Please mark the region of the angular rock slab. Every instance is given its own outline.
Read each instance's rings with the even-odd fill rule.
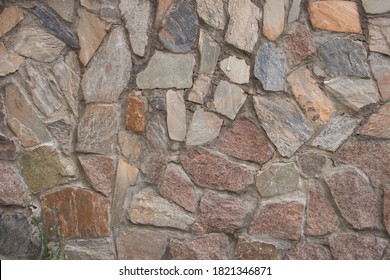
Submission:
[[[150,60],[145,70],[141,71],[137,76],[136,81],[138,87],[142,89],[169,88],[190,88],[193,82],[192,77],[195,64],[195,57],[191,54],[173,54],[156,51]]]
[[[293,0],[293,1],[291,5],[288,17],[288,23],[291,23],[297,20],[299,17],[301,6],[301,4],[302,0]]]
[[[215,107],[217,112],[221,114],[226,116],[232,120],[234,120],[238,112],[245,101],[247,96],[241,88],[236,85],[230,83],[222,80],[218,85],[215,91],[214,95],[214,99],[213,103]]]
[[[9,74],[13,73],[17,71],[24,61],[24,58],[13,52],[7,50],[3,43],[0,43],[0,76],[5,76]]]
[[[253,175],[250,170],[230,161],[223,157],[204,149],[192,149],[186,151],[181,154],[181,161],[184,168],[196,184],[197,184],[203,187],[218,190],[225,190],[235,192],[239,192],[245,190],[247,186],[253,183]]]
[[[282,49],[276,47],[271,41],[267,43],[262,45],[257,52],[256,57],[254,69],[254,74],[256,78],[260,81],[264,89],[268,91],[283,91],[285,87],[285,62],[286,60],[285,55]]]
[[[45,227],[48,233],[51,233],[50,229],[54,224],[58,217],[61,233],[64,238],[93,238],[109,236],[110,232],[108,222],[110,203],[108,199],[89,190],[70,186],[68,186],[52,192],[40,196],[42,204],[42,213]],[[58,209],[53,212],[53,208]]]
[[[270,160],[274,154],[274,150],[266,138],[254,124],[246,117],[239,117],[233,124],[233,125],[223,136],[219,142],[218,146],[219,150],[229,155],[243,160],[255,162],[259,164],[263,164]]]
[[[160,114],[156,114],[155,116],[150,119],[146,128],[146,132],[147,144],[148,148],[151,152],[160,153],[165,155],[168,150],[168,134],[167,129],[166,118]]]
[[[126,128],[131,131],[136,132],[144,132],[148,108],[146,99],[141,96],[141,92],[132,92],[127,95],[127,107],[125,121]]]
[[[364,125],[364,126],[359,129],[358,134],[370,136],[380,138],[384,138],[389,139],[390,137],[390,103],[385,103],[385,104],[381,106],[378,112],[371,115],[367,122]]]
[[[227,58],[220,62],[220,67],[225,74],[232,82],[240,84],[244,84],[249,82],[249,76],[250,66],[246,64],[245,60],[243,59],[239,59],[235,56],[231,56]]]
[[[74,120],[70,120],[65,118],[57,121],[52,122],[47,124],[47,127],[50,132],[55,139],[57,140],[61,147],[63,152],[67,155],[69,156],[73,151],[72,140],[73,142],[73,132],[75,128],[75,124]]]
[[[72,20],[73,14],[74,13],[75,1],[73,0],[64,0],[60,1],[56,0],[46,0],[47,5],[60,15],[63,19],[69,22],[73,21]]]
[[[290,260],[332,260],[332,257],[330,251],[325,246],[316,244],[312,244],[304,240],[302,240],[292,249],[291,249],[286,253],[285,258],[285,259]]]
[[[249,237],[239,236],[238,239],[237,244],[234,251],[234,259],[237,260],[275,260],[279,259],[277,249],[275,245],[270,244],[250,239]]]
[[[369,47],[371,51],[382,53],[390,56],[390,19],[383,17],[381,18],[374,18],[368,20],[369,37]]]
[[[309,4],[310,19],[312,24],[314,28],[338,32],[343,32],[363,34],[360,22],[360,18],[357,3],[350,1],[317,1]]]
[[[201,73],[195,81],[191,91],[189,92],[188,96],[188,100],[195,103],[202,104],[204,103],[204,99],[207,95],[209,91],[211,84],[211,78]]]
[[[118,253],[118,259],[125,260],[161,260],[163,257],[165,252],[168,245],[168,239],[166,235],[159,233],[155,231],[139,229],[133,229],[125,227],[121,227],[116,238],[116,245]]]
[[[70,240],[66,241],[66,243],[64,247],[63,252],[67,259],[72,260],[112,260],[116,258],[112,249],[111,242],[109,238],[100,238],[98,239],[92,239],[88,240],[86,239]]]
[[[170,227],[185,230],[196,221],[196,220],[180,207],[171,203],[157,194],[151,189],[144,189],[133,196],[128,212],[129,218],[134,224],[142,224],[153,225],[157,227]]]
[[[80,152],[103,154],[111,154],[115,152],[117,141],[117,132],[119,129],[120,118],[119,120],[120,109],[119,105],[97,104],[87,105],[86,110],[80,121],[78,129],[78,140],[76,150]]]
[[[0,37],[1,37],[14,28],[19,22],[23,20],[24,17],[23,12],[20,8],[16,7],[9,7],[4,9],[0,15]]]
[[[134,134],[132,134],[121,131],[118,135],[118,143],[120,147],[122,154],[129,162],[133,163],[139,161],[141,158],[145,149],[146,149],[142,136]]]
[[[200,66],[199,71],[200,73],[209,74],[213,74],[221,51],[221,48],[219,44],[212,38],[202,29],[200,31],[199,39],[199,43],[198,45],[200,53]]]
[[[326,41],[323,45],[319,47],[318,52],[320,57],[325,64],[325,69],[327,73],[331,76],[354,76],[364,78],[369,76],[367,64],[366,65],[367,54],[366,50],[361,42],[357,41],[353,41],[348,39],[337,38],[329,41]]]
[[[369,56],[370,65],[375,79],[377,82],[378,87],[383,100],[386,101],[390,101],[390,59],[380,54],[376,53],[371,53]]]
[[[362,0],[362,3],[364,8],[367,13],[376,14],[384,13],[390,11],[390,2],[385,0]]]
[[[8,205],[25,206],[28,198],[29,193],[27,185],[23,182],[20,176],[11,165],[5,162],[0,162],[0,205]]]
[[[185,0],[181,0],[169,13],[166,17],[166,22],[163,24],[162,29],[159,34],[159,38],[165,48],[175,53],[185,53],[191,50],[196,41],[198,32],[198,18],[195,9],[191,3],[191,2]]]
[[[170,259],[175,260],[222,260],[227,259],[227,253],[226,251],[229,244],[229,240],[227,236],[223,234],[214,233],[198,239],[192,240],[185,240],[181,241],[176,239],[171,240],[170,245]]]
[[[81,0],[80,3],[83,6],[99,15],[103,19],[116,24],[118,24],[121,22],[118,20],[120,17],[120,12],[118,7],[119,1],[120,0]]]
[[[145,176],[144,180],[149,183],[154,184],[158,184],[162,181],[164,173],[165,168],[168,160],[166,152],[164,152],[160,151],[155,153],[151,153],[144,157],[144,158],[140,167],[142,172]]]
[[[269,40],[274,41],[283,33],[285,20],[285,12],[284,7],[285,5],[284,0],[266,0],[263,10],[263,35]]]
[[[82,81],[82,86],[84,97],[87,103],[94,102],[116,102],[130,79],[130,74],[132,67],[131,53],[128,48],[125,37],[125,33],[123,29],[118,27],[112,30],[107,41],[103,44],[95,56],[86,72],[84,74]]]
[[[384,189],[384,202],[383,206],[384,210],[384,223],[388,233],[390,233],[390,189]]]
[[[286,98],[275,95],[276,96],[258,96],[254,97],[256,114],[268,136],[275,145],[278,151],[282,156],[291,157],[299,148],[303,144],[313,136],[313,128],[295,103]]]
[[[168,90],[166,94],[167,114],[167,123],[169,135],[172,140],[180,141],[184,141],[186,136],[187,121],[186,120],[186,107],[184,101],[184,91],[176,91]]]
[[[226,27],[227,17],[225,13],[224,8],[227,4],[227,0],[196,0],[197,6],[197,11],[200,17],[209,25],[217,29],[222,30]]]

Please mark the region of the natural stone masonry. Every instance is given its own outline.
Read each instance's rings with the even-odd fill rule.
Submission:
[[[184,100],[184,91],[175,91],[169,90],[166,95],[167,102],[167,123],[169,135],[172,140],[180,141],[184,141],[186,136],[186,110]]]
[[[215,107],[217,112],[228,117],[233,120],[236,116],[241,107],[246,99],[246,95],[243,90],[239,87],[235,85],[225,81],[221,81],[218,85],[215,91],[214,95],[214,99],[213,103]]]
[[[0,205],[11,205],[24,206],[27,201],[28,195],[28,188],[18,175],[18,174],[12,166],[8,164],[0,162]]]
[[[228,1],[224,0],[196,0],[197,6],[197,11],[200,17],[209,25],[217,29],[222,30],[224,29],[226,24],[227,18],[224,9]]]
[[[378,112],[372,115],[371,116],[365,124],[361,128],[358,132],[359,134],[371,136],[379,138],[390,138],[390,103],[387,103],[380,107],[380,108]]]
[[[7,50],[3,43],[0,43],[0,76],[5,76],[18,70],[20,66],[24,61],[24,58],[13,52]]]
[[[126,122],[126,128],[131,131],[138,132],[144,132],[145,128],[146,118],[148,108],[146,100],[142,96],[140,92],[134,92],[127,95],[127,99]]]
[[[248,238],[243,236],[239,236],[237,244],[235,248],[234,255],[234,260],[275,260],[279,259],[276,246],[274,245],[265,243]]]
[[[264,6],[263,11],[263,33],[266,38],[272,41],[276,40],[283,32],[285,22],[284,21],[285,17],[284,2],[283,0],[267,0]]]
[[[385,101],[389,101],[390,99],[390,59],[389,59],[383,55],[381,55],[377,53],[371,53],[369,57],[369,59],[372,71],[376,81],[377,81],[378,87],[383,100]]]
[[[220,62],[220,67],[222,70],[229,78],[232,82],[240,84],[244,84],[249,82],[249,77],[250,67],[246,64],[245,60],[238,59],[236,56],[229,56],[231,57],[227,58]]]
[[[304,240],[297,243],[297,244],[294,248],[289,250],[286,254],[285,259],[290,260],[331,260],[332,258],[330,251],[325,246],[317,244],[312,244]]]
[[[11,30],[24,18],[22,10],[16,7],[9,7],[4,9],[0,15],[0,37],[1,37]]]
[[[373,19],[369,19],[368,21],[369,35],[369,46],[371,51],[373,51],[385,54],[390,55],[390,45],[389,47],[390,39],[390,19],[386,18],[377,18]]]
[[[209,74],[213,74],[221,51],[221,48],[218,43],[209,36],[205,31],[201,30],[200,29],[199,42],[199,47],[201,59],[200,60],[200,67],[199,71],[200,73]]]

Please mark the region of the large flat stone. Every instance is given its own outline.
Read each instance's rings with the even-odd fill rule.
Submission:
[[[386,103],[380,107],[377,113],[372,114],[363,127],[362,127],[358,130],[358,134],[370,136],[380,138],[384,138],[389,139],[390,137],[390,103]]]
[[[301,145],[311,138],[313,134],[313,128],[295,103],[291,100],[287,98],[276,95],[274,96],[258,96],[254,97],[256,113],[262,125],[268,136],[275,145],[282,156],[291,157]]]
[[[376,18],[368,19],[369,39],[369,47],[371,51],[382,53],[390,56],[390,18],[380,17],[382,18]]]
[[[12,51],[8,51],[2,42],[1,44],[0,42],[0,76],[5,76],[12,73],[16,72],[24,61],[24,57],[20,56]]]
[[[191,54],[173,54],[156,51],[150,60],[145,70],[141,71],[137,76],[136,81],[138,87],[142,89],[167,88],[190,88],[193,82],[192,78],[195,62],[195,57]]]
[[[131,53],[128,48],[125,37],[125,33],[123,29],[118,27],[112,30],[107,41],[103,44],[95,56],[86,72],[84,74],[82,81],[82,86],[84,97],[87,103],[92,102],[116,102],[130,79],[130,74],[132,67]]]
[[[0,18],[0,37],[1,37],[14,28],[19,22],[23,20],[24,17],[22,9],[21,9],[17,7],[8,7],[1,11]]]
[[[279,259],[277,249],[275,245],[270,244],[259,241],[253,240],[247,237],[239,236],[234,252],[234,259],[237,260],[275,260]]]
[[[226,116],[231,119],[234,120],[238,112],[245,101],[247,96],[241,88],[236,85],[230,83],[222,80],[220,82],[215,90],[213,103],[217,112],[221,114]]]
[[[209,25],[217,29],[222,30],[226,27],[227,17],[224,10],[226,5],[227,5],[227,1],[225,0],[196,0],[197,6],[197,11],[200,17]]]
[[[212,38],[202,29],[200,31],[199,39],[199,43],[198,45],[200,53],[200,66],[199,71],[200,73],[209,74],[213,74],[221,51],[221,48],[219,44]]]
[[[28,197],[29,193],[27,185],[23,181],[18,173],[13,166],[5,162],[0,162],[0,205],[9,205],[24,206],[27,202]]]
[[[166,94],[167,114],[167,124],[168,128],[169,136],[172,140],[180,141],[184,141],[186,136],[187,121],[186,120],[186,107],[184,101],[184,91],[181,90],[179,91],[168,90]]]
[[[284,0],[267,0],[263,8],[263,35],[269,40],[274,41],[283,33],[285,20],[285,11],[284,7],[285,5]]]
[[[390,11],[390,2],[386,0],[362,0],[362,3],[364,8],[367,13],[376,14],[384,13]]]
[[[376,53],[371,53],[369,56],[370,65],[375,79],[377,82],[378,87],[383,100],[386,101],[390,101],[390,59],[383,55]]]
[[[332,260],[332,257],[330,252],[329,249],[322,245],[316,244],[312,244],[304,240],[302,240],[296,244],[296,246],[288,251],[285,256],[285,259],[290,260]]]
[[[227,77],[233,82],[239,84],[244,84],[249,82],[249,76],[250,66],[246,64],[245,60],[243,59],[239,59],[235,56],[229,56],[229,57],[225,59],[220,62],[220,67]]]

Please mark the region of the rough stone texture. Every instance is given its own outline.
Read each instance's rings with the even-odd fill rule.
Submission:
[[[225,133],[219,142],[218,146],[219,150],[231,156],[238,158],[242,160],[253,161],[259,164],[263,164],[270,160],[274,154],[274,150],[266,138],[252,122],[247,117],[240,117],[234,122],[232,127]]]
[[[119,119],[120,109],[119,105],[97,104],[87,105],[86,110],[80,121],[78,129],[78,140],[76,150],[80,152],[90,153],[107,154],[114,153],[117,145],[117,132],[119,128]]]
[[[380,198],[370,186],[368,181],[353,169],[349,168],[350,169],[342,169],[333,171],[325,178],[334,199],[344,218],[356,229],[372,229],[378,225],[378,218],[380,215]]]
[[[166,109],[166,100],[163,90],[154,90],[148,94],[147,97],[153,109],[154,108],[156,110],[165,111]]]
[[[380,108],[377,113],[371,115],[371,116],[368,120],[364,125],[364,126],[359,129],[358,134],[370,136],[380,138],[386,138],[386,139],[390,138],[390,103],[387,103],[380,107]]]
[[[339,77],[325,82],[325,86],[328,91],[337,98],[337,100],[343,104],[347,107],[355,111],[359,110],[365,106],[375,103],[379,102],[380,97],[379,96],[378,89],[376,84],[373,80],[359,79],[354,79],[342,77]]]
[[[16,7],[8,7],[3,10],[0,15],[0,37],[1,37],[14,28],[19,22],[23,20],[24,16],[23,17],[23,12],[20,8]]]
[[[142,163],[141,166],[141,170],[144,174],[146,176],[145,181],[149,183],[156,184],[160,183],[162,181],[167,161],[166,154],[167,153],[162,151],[157,151],[159,152],[149,154],[144,158]]]
[[[54,138],[58,141],[61,147],[63,152],[67,155],[69,155],[73,152],[72,141],[73,137],[72,136],[74,129],[75,126],[74,121],[69,120],[65,119],[60,119],[60,120],[47,124],[47,127],[50,132]]]
[[[110,195],[113,181],[114,173],[114,168],[115,168],[113,159],[108,157],[91,155],[81,155],[78,157],[82,167],[92,185],[95,190],[103,194],[108,197]]]
[[[24,58],[13,52],[7,50],[3,43],[0,43],[0,76],[5,76],[18,70],[21,65],[24,61]]]
[[[200,30],[199,40],[200,60],[200,67],[199,71],[200,73],[209,74],[213,74],[221,51],[221,48],[219,44],[204,31]]]
[[[144,189],[133,196],[128,213],[131,222],[138,224],[144,224],[153,225],[159,227],[167,227],[176,228],[184,230],[194,223],[195,219],[180,207],[171,203],[157,194],[151,189]]]
[[[305,113],[308,120],[309,120],[315,125],[322,124],[328,122],[334,112],[334,108],[333,105],[327,97],[313,78],[310,71],[305,67],[294,71],[287,77],[287,81],[288,81],[292,89],[292,91],[298,103]]]
[[[289,250],[285,255],[285,259],[290,260],[331,260],[332,258],[331,254],[329,250],[329,249],[322,245],[314,244],[312,244],[304,240],[297,243],[297,244],[294,248]]]
[[[192,76],[195,63],[195,57],[191,54],[173,54],[156,51],[150,60],[145,70],[141,71],[137,76],[136,82],[138,87],[142,89],[167,88],[175,87],[176,88],[190,88],[192,85]]]
[[[295,65],[300,63],[310,56],[314,54],[316,50],[314,46],[311,38],[309,29],[307,25],[299,23],[295,25],[289,33],[285,36],[283,40],[284,44],[284,49],[286,53],[287,59],[290,65]]]
[[[251,53],[258,39],[260,14],[260,9],[249,0],[230,0],[228,4],[228,12],[230,17],[229,21],[228,28],[225,35],[225,41],[231,44],[240,49]]]
[[[268,136],[275,145],[282,156],[291,157],[302,144],[309,140],[313,133],[313,129],[311,125],[307,120],[296,104],[289,99],[275,95],[267,97],[263,96],[258,96],[254,97],[256,113],[262,125]]]
[[[365,10],[367,13],[376,14],[384,13],[390,11],[390,2],[385,0],[362,0],[363,6]]]
[[[369,39],[369,46],[370,50],[388,55],[390,55],[390,19],[384,17],[378,18],[368,19]]]
[[[229,244],[229,241],[227,236],[223,234],[216,234],[210,234],[205,237],[193,240],[186,240],[182,241],[175,239],[171,240],[170,245],[170,258],[173,260],[220,260],[227,259],[227,248]]]
[[[116,245],[118,253],[118,259],[137,260],[161,260],[166,250],[168,242],[167,236],[164,234],[158,233],[155,231],[139,229],[133,229],[125,227],[120,228],[120,229],[116,239]]]
[[[375,141],[351,139],[345,143],[337,152],[337,157],[342,161],[357,166],[365,172],[371,179],[375,184],[380,184],[390,182],[390,167],[387,162],[390,162],[390,147],[388,143],[380,141]]]
[[[332,254],[335,259],[344,260],[377,260],[381,258],[386,247],[388,243],[388,241],[378,237],[371,235],[364,235],[353,233],[342,233],[335,236],[330,239],[330,247]]]
[[[47,146],[42,146],[34,150],[25,152],[21,157],[19,161],[21,173],[26,183],[29,187],[31,192],[35,193],[58,185],[64,184],[68,182],[67,175],[65,171],[63,166],[60,161],[60,158],[57,152],[54,148]]]
[[[332,40],[326,41],[323,45],[319,47],[318,52],[320,57],[324,62],[326,67],[325,68],[326,72],[331,76],[355,76],[364,78],[369,76],[366,61],[367,57],[367,53],[362,43],[354,40],[337,38]]]
[[[196,0],[197,6],[197,11],[200,17],[209,25],[217,29],[222,30],[224,29],[226,25],[227,19],[224,9],[224,7],[227,3],[227,1],[225,0]]]
[[[274,163],[264,170],[258,172],[256,180],[256,186],[259,193],[262,197],[266,197],[285,194],[286,193],[297,191],[299,188],[299,173],[294,163],[289,163],[285,164],[281,163]]]
[[[194,149],[190,149],[181,154],[181,161],[185,169],[195,183],[203,187],[219,190],[225,190],[237,192],[245,190],[247,186],[253,183],[253,176],[250,170],[230,161],[223,157],[212,153],[210,151],[203,149],[198,150]]]
[[[204,99],[208,93],[211,85],[211,79],[207,76],[201,73],[195,81],[192,89],[188,95],[188,100],[195,103],[202,104],[204,103]]]
[[[348,32],[362,34],[362,29],[360,23],[360,18],[357,3],[350,1],[317,1],[309,4],[310,19],[312,24],[313,24],[314,28],[327,30],[339,32]]]
[[[113,23],[120,23],[121,21],[117,19],[120,17],[120,12],[118,7],[119,1],[120,0],[80,0],[80,4],[90,10],[98,14],[102,18]]]
[[[168,90],[166,94],[167,114],[167,124],[168,128],[169,136],[172,140],[180,141],[184,141],[186,136],[186,123],[187,125],[186,116],[186,107],[184,101],[184,94],[183,90],[179,91]]]
[[[304,209],[304,205],[298,202],[284,202],[280,203],[272,203],[260,207],[253,219],[249,228],[249,234],[254,235],[261,235],[285,239],[299,240],[301,237]]]
[[[107,41],[103,44],[90,64],[89,68],[85,73],[82,80],[82,86],[84,97],[87,103],[92,102],[116,102],[130,78],[130,74],[132,67],[131,55],[126,42],[124,30],[118,27],[112,30]]]
[[[60,15],[63,19],[69,22],[71,22],[73,17],[75,2],[74,0],[46,0],[47,5]]]
[[[151,0],[137,0],[135,1],[121,0],[119,6],[121,13],[125,20],[126,24],[126,28],[129,33],[129,37],[133,52],[137,55],[144,57],[146,53],[146,48],[148,44],[151,24]]]
[[[24,96],[16,85],[12,84],[5,87],[5,107],[7,114],[8,125],[16,135],[24,147],[28,148],[50,140],[49,135],[42,121],[38,117],[32,105],[26,100]]]
[[[79,14],[80,19],[77,28],[78,37],[80,41],[80,60],[85,67],[94,55],[111,25],[101,20],[95,15],[91,13],[84,11],[80,11]]]
[[[32,224],[28,221],[28,217],[20,214],[0,214],[0,255],[7,256],[11,259],[15,258],[32,259],[36,258],[39,254],[39,241],[36,235],[34,235],[34,229]]]
[[[335,116],[328,124],[314,140],[313,139],[312,145],[321,149],[322,149],[334,152],[341,146],[343,142],[351,136],[355,129],[360,123],[360,119],[353,118],[348,116]]]
[[[254,69],[254,74],[256,78],[260,81],[264,89],[268,91],[283,91],[285,87],[285,55],[282,49],[278,48],[271,42],[261,45],[257,52],[256,57]]]
[[[21,179],[20,175],[16,172],[13,166],[4,162],[0,162],[0,205],[8,205],[25,206],[29,195],[28,191],[28,187],[26,185]]]
[[[197,233],[223,232],[233,234],[237,230],[243,227],[246,214],[244,202],[234,197],[221,196],[214,194],[205,194],[200,201],[200,216],[196,224],[193,225],[192,230]]]
[[[243,236],[239,236],[234,252],[234,259],[237,260],[275,260],[279,259],[277,249],[275,245],[269,244],[251,239]]]
[[[241,88],[236,85],[230,83],[222,80],[218,85],[215,91],[214,95],[214,99],[213,103],[215,107],[217,112],[221,114],[226,116],[231,119],[234,120],[238,112],[245,101],[247,96]]]
[[[299,17],[300,12],[301,8],[301,4],[302,0],[293,0],[292,4],[291,5],[288,17],[288,23],[290,23],[296,21]]]
[[[306,226],[305,230],[306,234],[313,236],[320,236],[328,234],[334,232],[337,228],[339,224],[337,216],[333,208],[328,199],[324,188],[318,180],[311,179],[308,183],[309,196],[308,197],[306,212]]]
[[[166,20],[159,34],[159,40],[163,43],[164,47],[173,52],[178,53],[185,53],[189,51],[195,43],[196,41],[198,30],[198,18],[194,7],[189,1],[181,0],[169,13],[166,18]]]
[[[308,152],[303,154],[298,155],[298,163],[300,167],[302,173],[307,177],[319,177],[322,171],[322,169],[325,165],[326,163],[326,157],[323,155],[316,153],[312,152]]]
[[[15,160],[17,157],[19,153],[19,149],[16,141],[15,140],[9,139],[4,135],[0,133],[0,159],[3,160]]]
[[[220,67],[225,74],[232,82],[240,84],[244,84],[249,82],[249,76],[250,66],[246,64],[246,63],[244,59],[239,59],[235,56],[229,56],[229,57],[225,59],[220,62]]]
[[[120,147],[123,156],[128,159],[128,161],[132,163],[136,162],[140,160],[146,147],[140,135],[132,134],[121,131],[118,135],[118,143]]]
[[[134,132],[144,132],[145,128],[146,119],[147,111],[147,103],[145,99],[141,97],[141,92],[132,92],[127,95],[127,99],[126,122],[125,124],[127,129]]]
[[[160,114],[156,114],[151,120],[150,119],[146,128],[146,133],[147,143],[149,151],[154,152],[165,154],[167,153],[168,147],[168,137],[166,121],[164,117],[163,118]]]
[[[165,198],[176,203],[185,209],[190,212],[195,212],[197,207],[197,199],[195,191],[195,187],[188,176],[180,166],[175,164],[169,164],[166,170],[163,181],[159,188],[159,193]]]
[[[158,0],[156,15],[155,21],[156,25],[159,25],[176,0]]]
[[[268,40],[274,41],[281,35],[284,29],[285,17],[285,12],[284,8],[285,2],[284,0],[267,0],[263,8],[263,34]]]
[[[390,233],[390,189],[384,189],[384,207],[383,205],[384,213],[384,223],[388,233]]]
[[[110,240],[107,238],[102,238],[100,239],[90,239],[88,240],[84,239],[74,240],[70,240],[66,241],[63,252],[66,257],[66,259],[71,260],[111,260],[116,258],[113,252]]]
[[[369,56],[370,65],[381,95],[383,100],[386,101],[390,101],[390,59],[389,59],[382,55],[375,53],[371,53]]]
[[[190,146],[195,145],[202,145],[207,143],[211,141],[217,137],[221,128],[223,120],[214,114],[210,112],[206,112],[202,109],[198,108],[193,115],[192,119],[191,124],[188,131],[186,140],[186,144]]]
[[[61,232],[64,238],[94,238],[108,236],[110,234],[108,222],[110,203],[108,199],[86,189],[68,186],[47,194],[41,195],[42,208],[45,227],[48,233],[55,222],[57,218],[61,228]],[[53,207],[58,210],[53,212]]]

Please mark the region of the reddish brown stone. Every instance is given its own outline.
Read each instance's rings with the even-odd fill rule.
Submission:
[[[284,47],[288,60],[291,65],[297,65],[315,52],[316,50],[312,43],[308,26],[305,24],[298,23],[300,24],[295,25],[288,35],[285,36],[284,41]]]
[[[326,162],[326,157],[320,154],[312,152],[306,152],[308,153],[300,154],[298,157],[298,163],[301,169],[301,171],[305,176],[310,177],[319,177],[322,171],[322,168],[325,166]]]
[[[226,197],[220,196],[213,194],[207,194],[202,197],[200,204],[200,217],[198,221],[192,228],[193,232],[200,233],[217,232],[234,233],[235,230],[243,227],[245,217],[246,213],[244,205],[239,199],[232,197]]]
[[[303,217],[304,205],[298,202],[285,202],[283,203],[273,203],[260,207],[259,211],[256,213],[251,223],[249,230],[249,234],[254,235],[264,235],[273,237],[286,239],[299,240],[301,236]]]
[[[352,168],[344,168],[346,169],[337,170],[333,172],[328,176],[325,179],[331,191],[333,197],[344,218],[356,229],[366,229],[373,228],[378,225],[380,213],[380,198],[374,191],[369,184],[369,182]]]
[[[126,123],[126,128],[129,130],[136,132],[144,132],[147,109],[147,105],[146,101],[139,96],[139,93],[131,93],[127,95],[127,100]]]
[[[50,229],[56,221],[56,214],[53,212],[58,212],[58,218],[61,234],[66,238],[93,238],[105,236],[109,236],[110,233],[108,224],[108,220],[110,201],[103,197],[86,189],[78,188],[69,186],[41,196],[42,207],[44,223],[47,232],[50,233]],[[58,210],[53,211],[54,208]]]
[[[254,181],[253,174],[247,169],[224,158],[224,157],[214,154],[207,150],[203,149],[190,149],[181,154],[181,161],[184,167],[195,183],[203,187],[220,190],[228,190],[237,192],[243,190]]]
[[[375,141],[351,139],[351,140],[346,142],[337,152],[338,157],[341,161],[355,165],[362,169],[371,179],[373,183],[377,185],[383,183],[390,182],[390,146],[387,142],[379,141]]]
[[[188,211],[195,212],[197,203],[195,191],[194,186],[188,177],[179,165],[171,164],[167,167],[164,178],[159,190],[160,194],[167,199],[173,201]]]
[[[385,189],[384,192],[384,220],[386,228],[389,234],[390,234],[390,189]]]
[[[239,117],[234,123],[232,127],[225,134],[220,141],[218,146],[221,151],[231,156],[244,160],[253,161],[262,164],[268,161],[272,158],[274,151],[273,147],[269,143],[266,138],[259,130],[250,120],[245,117]]]
[[[8,139],[7,137],[0,133],[0,159],[7,160],[15,160],[18,154],[18,148],[16,144],[16,141]]]
[[[101,156],[89,155],[91,156],[79,156],[80,162],[86,174],[94,189],[108,197],[111,192],[114,173],[114,162],[112,158]]]
[[[235,248],[234,255],[234,260],[275,260],[279,259],[277,249],[275,245],[269,244],[262,242],[253,240],[247,237],[239,236],[238,239],[237,244]]]
[[[205,237],[190,241],[182,241],[174,239],[170,243],[170,253],[171,259],[184,260],[220,260],[227,259],[227,248],[229,244],[228,237],[222,234],[210,234]]]
[[[389,139],[390,137],[390,103],[386,103],[380,108],[378,112],[372,115],[364,125],[358,132],[359,134],[371,136],[380,138],[384,138]]]
[[[28,195],[28,188],[17,173],[12,166],[4,162],[0,162],[0,205],[13,205],[24,206]]]
[[[351,233],[342,233],[330,239],[330,247],[332,254],[335,259],[348,260],[363,260],[380,259],[389,241],[372,235],[366,235]]]
[[[309,198],[307,203],[306,218],[306,230],[305,230],[308,235],[317,236],[328,234],[336,230],[339,223],[335,212],[329,201],[326,196],[325,190],[319,181],[315,180],[309,180]]]
[[[300,241],[300,242],[296,244],[296,246],[288,251],[285,257],[285,259],[290,260],[331,260],[332,258],[331,254],[329,250],[329,249],[322,245],[308,243],[307,241]]]

